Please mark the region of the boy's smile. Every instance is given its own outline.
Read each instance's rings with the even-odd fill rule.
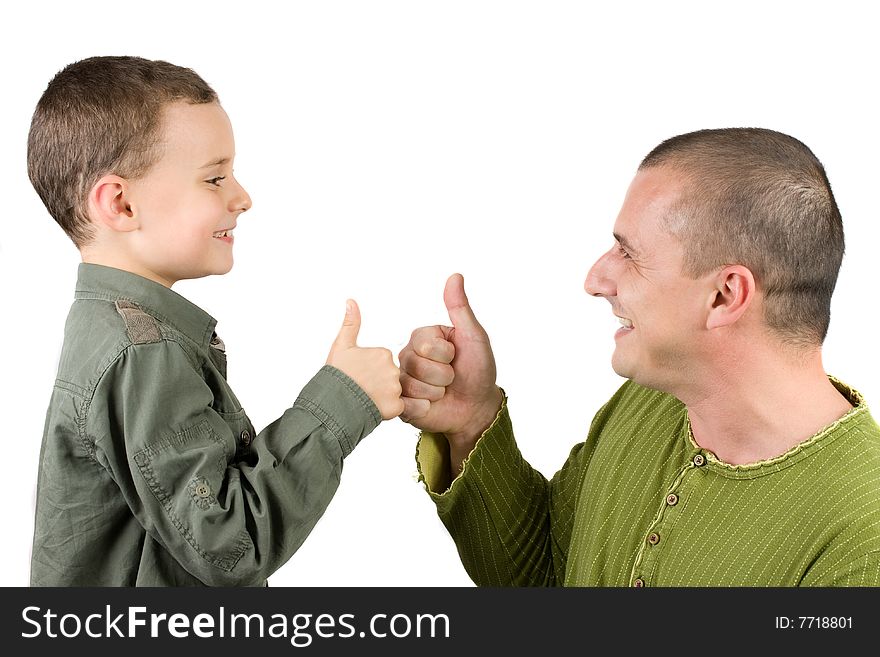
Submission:
[[[162,157],[140,178],[129,181],[126,200],[137,226],[131,233],[131,270],[169,287],[179,280],[226,273],[232,268],[233,232],[240,214],[252,206],[250,197],[233,176],[234,142],[231,125],[225,112],[218,103],[198,104],[176,102],[168,105],[163,112],[163,138],[159,146]]]
[[[234,225],[233,227],[219,231],[215,232],[213,236],[216,239],[232,244],[234,240],[233,233]]]

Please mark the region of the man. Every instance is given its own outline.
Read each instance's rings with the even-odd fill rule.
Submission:
[[[448,279],[444,296],[452,325],[418,328],[399,356],[406,421],[423,430],[416,455],[421,474],[470,576],[478,585],[669,586],[880,586],[880,431],[858,392],[824,373],[820,349],[828,328],[831,297],[844,249],[841,219],[823,167],[806,145],[789,136],[764,129],[723,129],[684,134],[661,143],[641,162],[613,229],[615,244],[591,267],[584,286],[589,295],[606,298],[622,326],[615,335],[614,371],[629,379],[596,414],[585,442],[575,446],[565,464],[549,482],[525,461],[517,448],[504,393],[495,383],[496,370],[489,339],[470,308],[460,274]]]

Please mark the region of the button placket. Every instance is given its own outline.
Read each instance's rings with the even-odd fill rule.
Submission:
[[[630,573],[630,584],[637,587],[646,586],[646,578],[650,578],[655,572],[658,563],[666,552],[660,544],[669,540],[669,534],[681,512],[677,509],[673,511],[671,507],[678,507],[682,500],[682,495],[694,485],[698,485],[703,476],[691,477],[694,472],[708,464],[708,457],[702,452],[682,454],[683,461],[677,475],[660,499],[656,516],[647,528]],[[665,536],[665,541],[660,540]]]

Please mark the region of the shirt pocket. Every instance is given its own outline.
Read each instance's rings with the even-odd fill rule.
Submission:
[[[231,466],[238,451],[239,436],[250,423],[243,410],[233,414],[213,414],[174,434],[162,437],[133,456],[144,483],[160,507],[150,514],[151,505],[147,505],[148,525],[153,525],[167,548],[184,564],[191,562],[191,555],[178,555],[178,550],[195,551],[200,560],[226,571],[231,571],[253,543],[245,530],[246,519],[242,510],[239,471]]]

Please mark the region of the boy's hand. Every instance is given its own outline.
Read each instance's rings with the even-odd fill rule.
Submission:
[[[391,419],[400,415],[404,408],[404,403],[401,399],[400,371],[394,363],[391,351],[383,348],[359,348],[356,343],[361,323],[360,311],[356,302],[352,300],[346,300],[346,312],[342,327],[332,346],[326,363],[342,371],[357,383],[374,402],[384,420]]]

